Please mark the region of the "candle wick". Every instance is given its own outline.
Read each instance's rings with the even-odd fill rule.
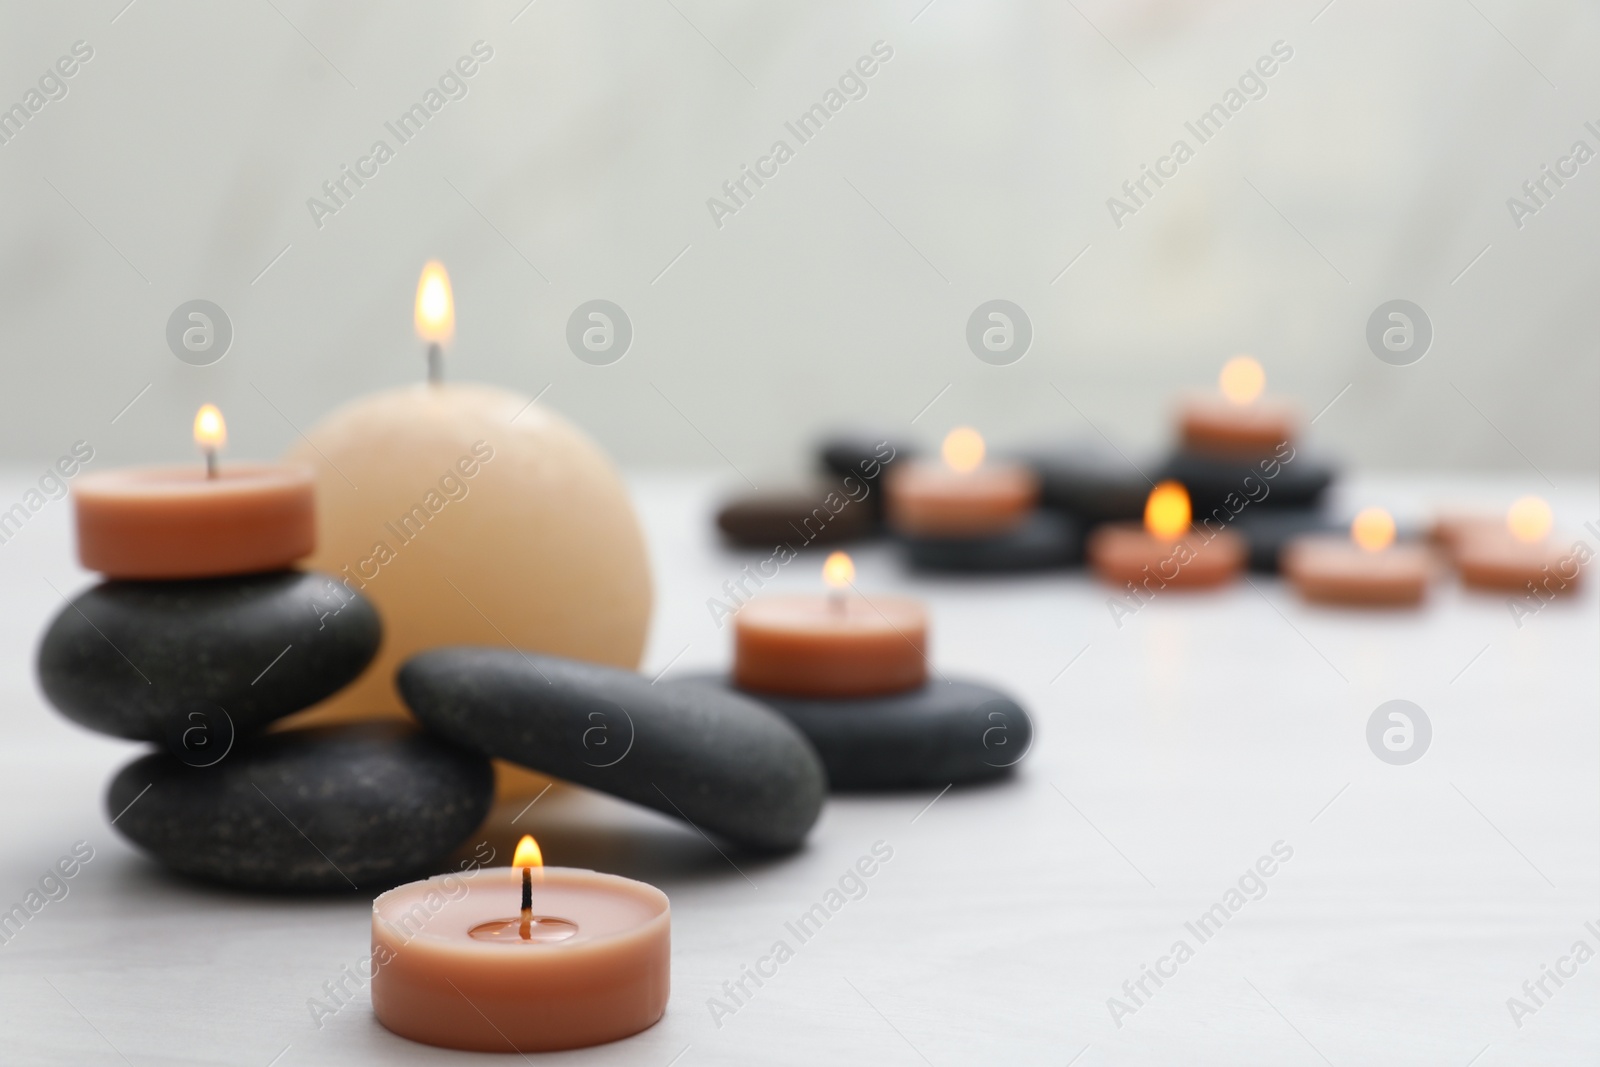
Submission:
[[[531,867],[522,867],[522,884],[521,913],[519,929],[520,937],[525,940],[531,939],[532,903]]]
[[[834,589],[830,591],[828,600],[832,610],[835,614],[841,615],[846,614],[847,608],[847,604],[844,591],[841,589]]]
[[[442,382],[443,372],[442,349],[439,343],[434,342],[429,344],[427,352],[427,373],[429,382],[436,385]]]
[[[204,450],[206,477],[209,479],[214,479],[218,477],[218,457],[216,448],[209,447]]]

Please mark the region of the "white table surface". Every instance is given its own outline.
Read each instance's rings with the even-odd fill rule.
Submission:
[[[1016,779],[996,786],[831,800],[803,852],[779,859],[724,858],[687,827],[578,790],[553,791],[521,821],[544,841],[548,863],[609,869],[658,883],[674,903],[673,994],[664,1021],[636,1038],[550,1061],[642,1065],[872,1063],[1410,1065],[1594,1064],[1600,1057],[1600,960],[1590,961],[1518,1028],[1505,1003],[1580,938],[1600,948],[1583,923],[1600,918],[1600,694],[1595,575],[1581,595],[1515,625],[1503,599],[1441,586],[1418,613],[1350,613],[1303,606],[1274,579],[1203,595],[1166,595],[1116,629],[1100,589],[1080,574],[978,581],[913,578],[883,546],[857,553],[863,590],[916,592],[933,607],[933,656],[941,671],[1003,683],[1033,712],[1039,739]],[[60,599],[91,580],[70,559],[69,506],[53,502],[0,551],[1,613],[0,908],[8,908],[78,839],[92,843],[96,858],[0,952],[0,1061],[39,1064],[414,1064],[473,1060],[395,1038],[374,1021],[365,994],[317,1027],[307,1001],[368,950],[366,899],[278,899],[217,891],[168,878],[118,838],[101,806],[105,782],[139,747],[86,733],[47,709],[32,678],[33,649]],[[755,554],[727,553],[710,536],[711,479],[635,478],[655,564],[658,605],[645,669],[681,672],[727,664],[728,635],[713,628],[704,601]],[[1570,533],[1600,516],[1593,478],[1558,477],[1555,491],[1530,480],[1370,480],[1361,496],[1419,515],[1429,503],[1546,491]],[[1368,715],[1391,697],[1419,703],[1435,726],[1428,755],[1404,768],[1380,763],[1364,741]],[[879,840],[894,856],[810,942],[798,946],[785,928]],[[1294,854],[1212,940],[1201,945],[1184,929],[1280,839]],[[782,937],[798,950],[735,1014],[714,1024],[707,1000]],[[1118,1028],[1106,1002],[1181,937],[1196,955]],[[818,559],[802,558],[778,582],[813,588]],[[19,499],[28,470],[0,477],[0,502]]]

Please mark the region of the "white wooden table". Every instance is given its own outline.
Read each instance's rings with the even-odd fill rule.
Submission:
[[[1164,596],[1117,629],[1099,589],[1081,574],[979,581],[915,579],[881,546],[857,553],[862,589],[912,591],[931,602],[938,667],[1010,686],[1036,716],[1038,742],[1014,780],[996,787],[832,800],[802,853],[773,861],[721,856],[690,829],[602,797],[556,790],[523,817],[553,863],[609,869],[659,883],[674,901],[674,995],[663,1022],[623,1043],[549,1059],[656,1067],[762,1063],[1235,1064],[1594,1064],[1600,1057],[1600,961],[1587,961],[1516,1025],[1506,1004],[1581,939],[1600,949],[1584,922],[1600,920],[1600,690],[1595,575],[1582,595],[1516,625],[1502,600],[1441,586],[1422,612],[1385,615],[1306,608],[1273,579],[1201,596]],[[364,991],[317,1027],[307,1002],[366,954],[368,903],[362,899],[276,899],[217,891],[167,878],[117,837],[101,807],[105,781],[137,748],[80,731],[46,708],[33,682],[32,652],[59,599],[90,580],[70,560],[69,507],[52,502],[1,550],[0,701],[0,908],[10,908],[78,840],[95,856],[0,952],[0,1060],[36,1064],[407,1064],[470,1060],[394,1038],[373,1021]],[[725,665],[729,650],[704,604],[747,558],[717,548],[710,531],[711,480],[643,477],[634,481],[655,557],[658,605],[646,670],[679,672]],[[1392,767],[1367,748],[1366,721],[1382,701],[1414,700],[1433,723],[1431,747],[1418,763]],[[1402,509],[1477,495],[1500,504],[1533,486],[1521,480],[1368,482],[1369,497]],[[786,928],[879,841],[894,855],[805,943]],[[1188,929],[1277,844],[1290,857],[1204,941]],[[1557,477],[1556,513],[1571,532],[1600,515],[1592,480]],[[734,1003],[723,990],[783,939],[795,952],[758,986]],[[778,583],[812,588],[819,559],[801,558]],[[28,471],[0,478],[0,502],[20,498]],[[1161,962],[1182,939],[1193,958]],[[1113,1020],[1108,997],[1134,1009]],[[1160,963],[1163,985],[1141,975]]]

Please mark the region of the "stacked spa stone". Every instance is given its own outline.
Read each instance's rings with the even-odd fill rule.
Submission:
[[[882,532],[884,509],[883,478],[891,465],[910,456],[908,447],[883,435],[856,432],[828,439],[818,455],[819,476],[803,485],[754,490],[729,497],[719,507],[715,521],[726,542],[732,546],[773,550],[775,558],[790,555],[809,545],[834,545],[875,537]]]
[[[214,882],[272,891],[336,890],[391,883],[433,867],[466,839],[484,818],[492,795],[489,762],[405,725],[338,726],[262,734],[270,724],[344,689],[377,653],[382,629],[371,603],[328,575],[286,570],[174,580],[107,580],[77,595],[52,621],[39,650],[38,672],[46,697],[72,721],[101,733],[150,743],[154,749],[121,769],[109,786],[106,808],[118,831],[171,870]]]

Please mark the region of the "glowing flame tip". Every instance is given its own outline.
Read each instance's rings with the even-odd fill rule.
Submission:
[[[1548,503],[1536,496],[1528,496],[1519,499],[1513,503],[1507,514],[1507,526],[1517,540],[1531,544],[1543,540],[1549,533],[1553,525],[1553,513]]]
[[[226,443],[226,424],[220,411],[215,405],[205,404],[197,412],[194,423],[193,434],[196,444],[204,450],[219,450]]]
[[[1388,547],[1395,540],[1396,528],[1393,518],[1386,510],[1374,506],[1362,510],[1355,517],[1351,525],[1351,538],[1362,549],[1369,552],[1378,552]]]
[[[523,835],[514,851],[513,866],[520,868],[538,868],[543,866],[542,853],[535,839],[530,835]]]
[[[426,341],[441,344],[450,340],[453,335],[455,320],[452,289],[448,273],[439,261],[429,261],[423,268],[418,284],[415,305],[415,326],[419,337]]]
[[[953,470],[959,473],[967,473],[974,470],[982,464],[986,450],[984,439],[974,428],[961,426],[950,431],[945,438],[941,450],[943,461]]]
[[[1258,398],[1264,390],[1265,382],[1264,370],[1259,362],[1247,355],[1241,355],[1228,360],[1223,367],[1219,377],[1219,387],[1226,398],[1231,402],[1241,406],[1250,404]]]
[[[855,576],[855,567],[851,558],[846,552],[834,551],[826,559],[822,568],[822,575],[825,582],[832,589],[844,589],[853,583]]]
[[[1164,481],[1153,488],[1147,499],[1144,518],[1146,529],[1157,538],[1167,541],[1175,541],[1189,529],[1192,515],[1189,494],[1181,483],[1174,481]]]

